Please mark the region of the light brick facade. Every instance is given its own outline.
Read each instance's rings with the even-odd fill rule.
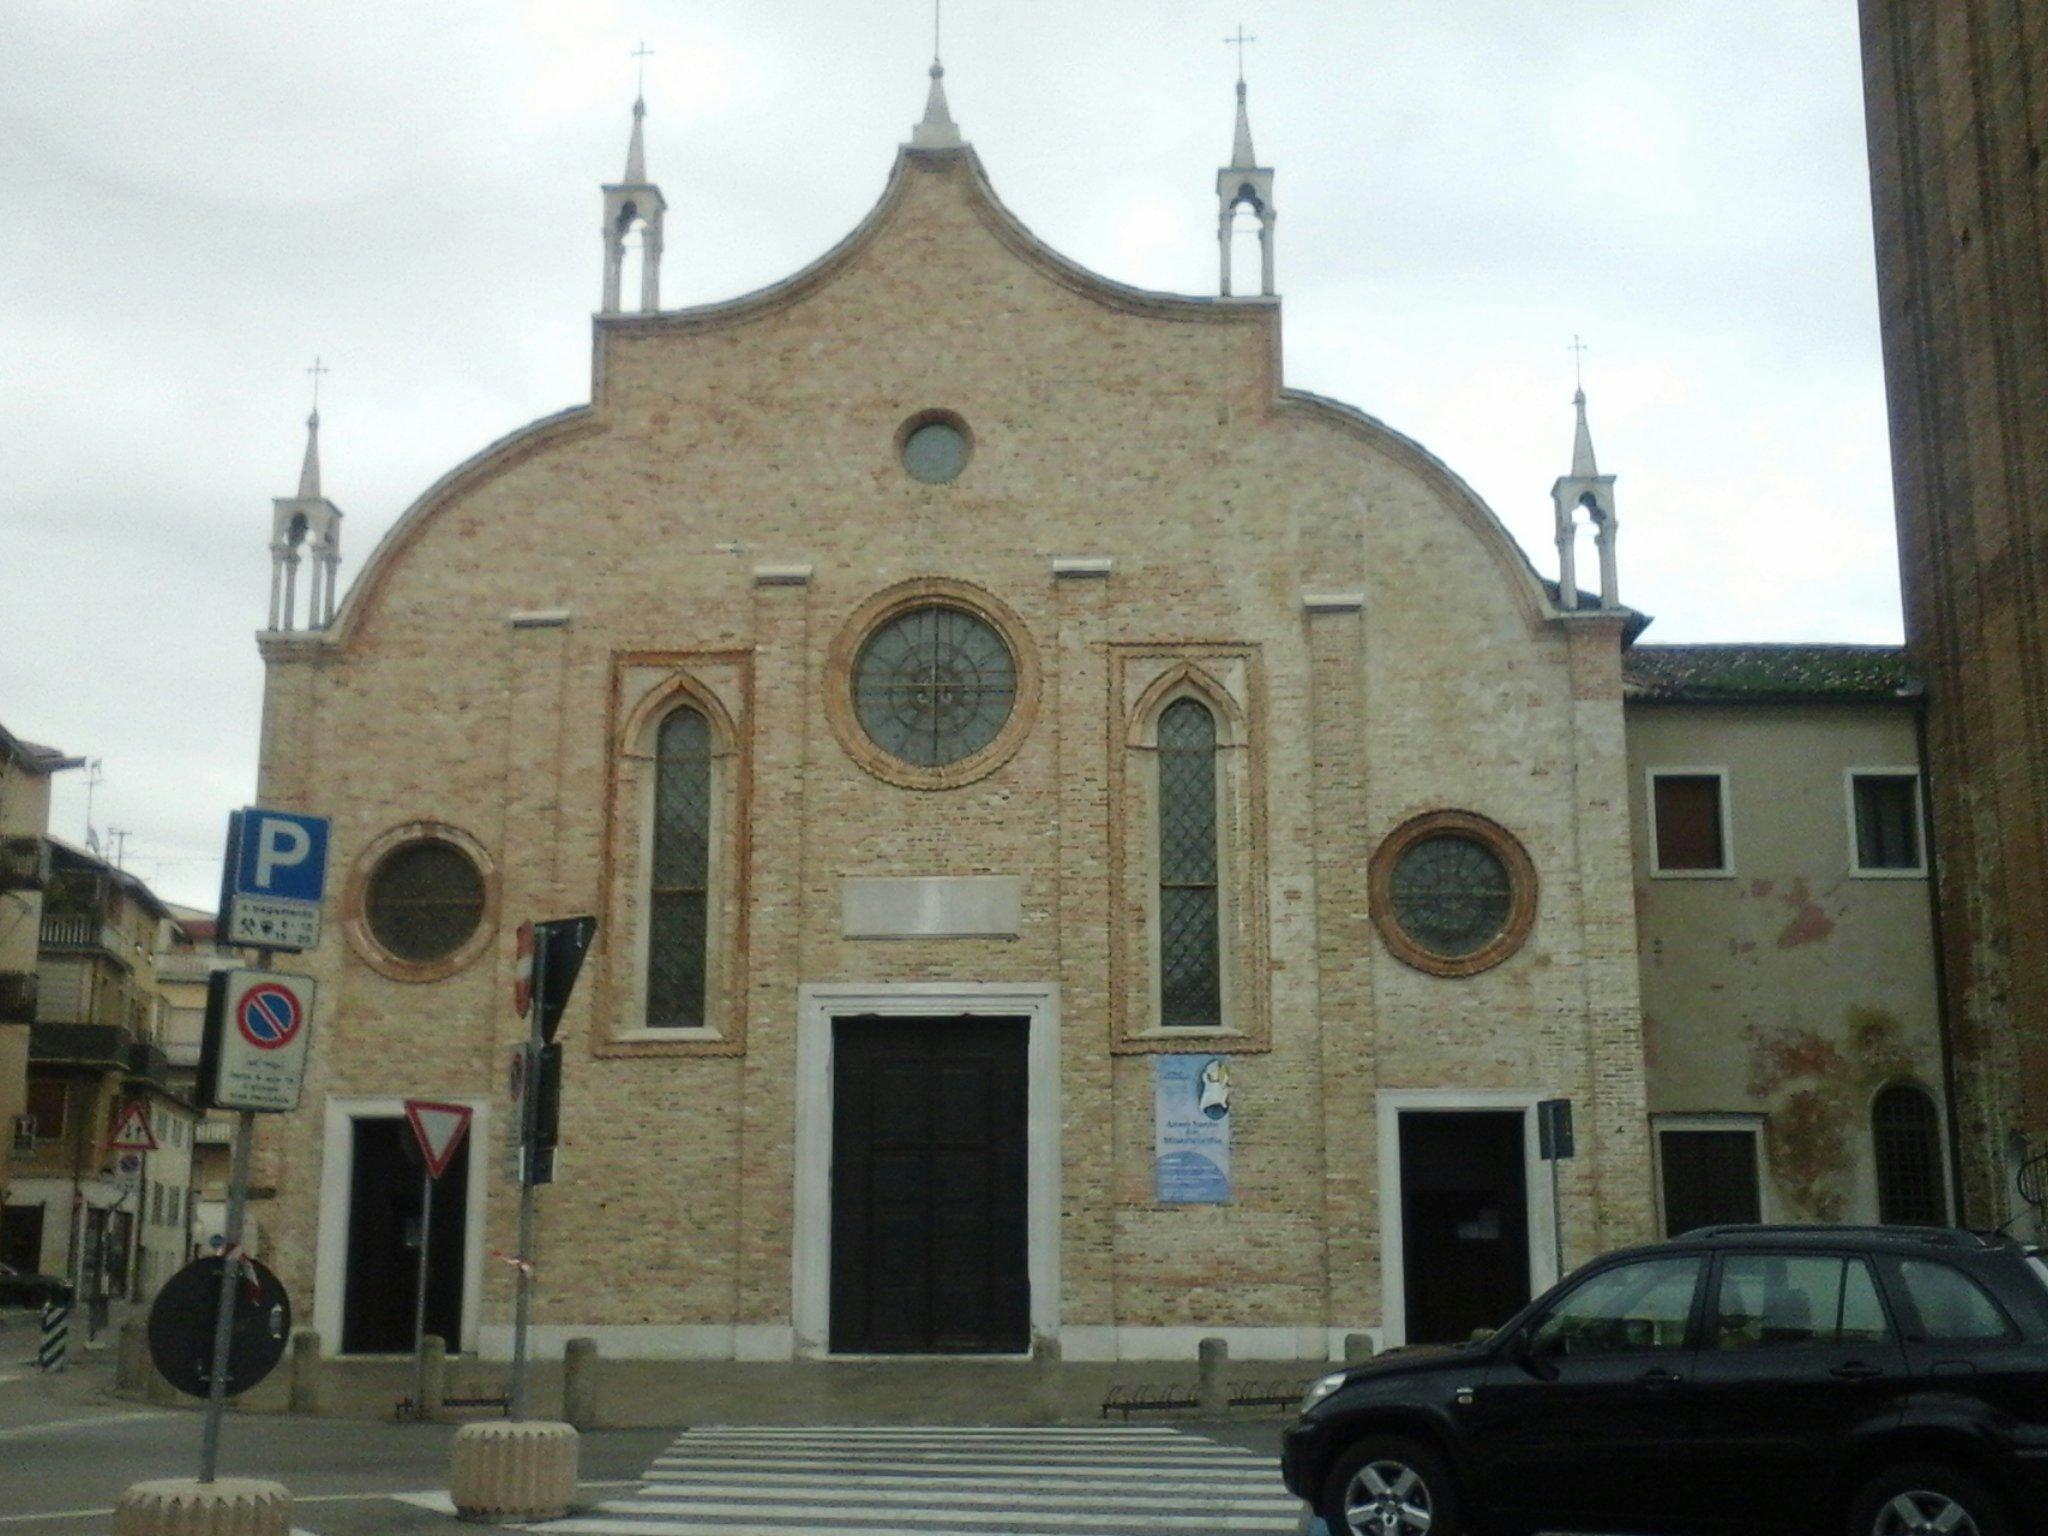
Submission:
[[[1478,498],[1420,447],[1355,411],[1282,387],[1277,302],[1146,295],[1085,274],[1041,246],[996,203],[971,150],[905,150],[877,211],[827,259],[775,289],[707,309],[599,320],[593,405],[534,424],[449,474],[387,536],[330,629],[268,635],[262,800],[333,816],[332,913],[308,968],[322,983],[305,1112],[264,1123],[257,1174],[270,1253],[305,1315],[338,1336],[349,1116],[392,1113],[401,1094],[466,1099],[481,1108],[462,1345],[503,1345],[515,1187],[504,1177],[513,927],[520,918],[595,911],[600,935],[569,1016],[561,1182],[541,1194],[539,1323],[635,1352],[783,1357],[822,1350],[798,1297],[804,1206],[805,989],[1013,988],[1040,1000],[1032,1028],[1057,1031],[1052,1077],[1034,1077],[1034,1181],[1032,1330],[1076,1359],[1186,1352],[1195,1333],[1224,1332],[1240,1355],[1323,1356],[1350,1329],[1397,1329],[1381,1124],[1388,1104],[1577,1102],[1580,1155],[1564,1169],[1565,1262],[1649,1233],[1652,1219],[1620,671],[1626,614],[1563,613]],[[1176,667],[1199,673],[1243,716],[1223,896],[1233,981],[1222,1034],[1163,1036],[1135,1014],[1134,960],[1148,954],[1147,873],[1117,819],[1132,813],[1133,704]],[[1038,678],[1013,755],[973,781],[935,790],[893,784],[848,750],[830,715],[849,618],[881,593],[918,580],[958,583],[1016,617],[1010,641]],[[717,715],[719,805],[711,1027],[663,1037],[640,1028],[645,723],[684,696]],[[1533,926],[1518,952],[1480,975],[1447,979],[1395,960],[1373,930],[1367,865],[1390,830],[1439,808],[1489,817],[1528,850],[1539,887]],[[368,859],[408,826],[454,829],[488,875],[484,938],[454,966],[410,968],[381,959],[359,916]],[[1153,1199],[1153,1057],[1196,1048],[1232,1057],[1235,1191],[1227,1206],[1163,1206]],[[1023,898],[1015,937],[855,939],[842,932],[842,881],[867,876],[1012,876]],[[955,484],[922,485],[898,465],[898,429],[929,409],[955,411],[973,433],[973,459]],[[1547,1185],[1530,1202],[1532,1281],[1551,1273]]]

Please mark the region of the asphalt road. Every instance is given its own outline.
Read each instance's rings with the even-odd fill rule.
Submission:
[[[0,1328],[0,1536],[80,1536],[109,1529],[113,1504],[125,1488],[139,1480],[196,1475],[201,1422],[196,1410],[148,1407],[113,1398],[111,1348],[74,1352],[75,1368],[51,1377],[21,1363],[33,1345],[18,1327]],[[457,1524],[449,1515],[400,1496],[430,1499],[445,1490],[451,1426],[230,1414],[224,1433],[221,1476],[260,1476],[282,1482],[294,1495],[294,1527],[313,1536],[443,1536],[486,1528]],[[671,1449],[683,1425],[670,1429],[594,1431],[581,1438],[582,1495],[587,1504],[632,1497],[656,1459]],[[1217,1444],[1242,1447],[1268,1466],[1277,1446],[1277,1423],[1176,1425]]]

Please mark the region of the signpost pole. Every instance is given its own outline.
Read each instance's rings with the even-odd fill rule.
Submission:
[[[199,1482],[209,1484],[215,1480],[227,1391],[227,1379],[235,1306],[235,1293],[240,1274],[239,1244],[242,1236],[256,1113],[245,1110],[237,1115],[224,1239],[222,1280],[214,1333],[212,1364],[204,1421]]]
[[[1561,1193],[1559,1165],[1561,1160],[1553,1155],[1549,1160],[1553,1215],[1553,1230],[1555,1265],[1555,1279],[1561,1281],[1565,1275],[1563,1256]]]
[[[415,1348],[413,1404],[412,1415],[416,1421],[425,1418],[426,1359],[424,1346],[425,1336],[432,1208],[435,1182],[431,1165],[422,1168],[420,1223],[415,1309]]]
[[[540,1053],[543,1045],[542,1018],[547,997],[546,970],[549,946],[537,942],[532,959],[532,983],[520,1110],[520,1200],[518,1228],[513,1360],[508,1409],[509,1418],[516,1423],[527,1419],[528,1336],[536,1197],[535,1162],[540,1090]]]

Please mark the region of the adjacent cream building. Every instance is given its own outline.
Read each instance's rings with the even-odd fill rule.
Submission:
[[[1257,163],[1241,90],[1233,163],[1218,176],[1224,297],[1143,293],[1081,270],[1018,224],[950,120],[936,67],[928,107],[870,216],[821,260],[773,288],[701,309],[657,308],[663,196],[649,178],[637,103],[626,176],[604,189],[605,276],[590,404],[532,424],[450,471],[401,518],[338,604],[339,523],[310,437],[298,494],[276,504],[261,799],[333,818],[326,930],[300,964],[321,987],[304,1109],[263,1122],[256,1182],[269,1255],[330,1350],[377,1354],[409,1343],[419,1184],[398,1114],[406,1095],[471,1105],[471,1142],[435,1195],[430,1324],[463,1350],[506,1351],[516,1188],[507,1177],[514,929],[522,919],[594,912],[599,937],[568,1015],[559,1180],[541,1194],[538,1318],[544,1348],[588,1334],[608,1353],[743,1359],[1060,1350],[1068,1361],[1184,1357],[1215,1333],[1241,1358],[1323,1359],[1360,1329],[1384,1342],[1464,1336],[1586,1257],[1657,1230],[1662,1117],[1772,1117],[1786,1085],[1730,1087],[1757,1015],[1704,1002],[1690,924],[1730,925],[1738,885],[1816,877],[1773,852],[1682,888],[1641,867],[1645,768],[1710,763],[1737,783],[1836,722],[1651,705],[1630,668],[1643,619],[1618,600],[1614,482],[1596,468],[1581,396],[1572,468],[1555,486],[1561,583],[1542,578],[1484,503],[1426,449],[1351,407],[1286,387],[1273,276],[1273,171]],[[1853,1215],[1861,1175],[1799,1183],[1767,1134],[1754,1171],[1772,1214]],[[1939,1078],[1931,993],[1916,972],[1893,999],[1902,1077]],[[1533,1106],[1569,1098],[1577,1137],[1554,1203]],[[1231,297],[1232,219],[1257,220],[1263,292]],[[1892,764],[1912,711],[1893,699],[1849,757]],[[1870,893],[1909,970],[1926,930]],[[1769,839],[1762,803],[1736,798],[1735,832]],[[1811,1028],[1856,1030],[1816,999]]]

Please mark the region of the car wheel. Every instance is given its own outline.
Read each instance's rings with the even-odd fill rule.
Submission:
[[[1450,1473],[1436,1453],[1423,1443],[1396,1437],[1373,1437],[1355,1444],[1335,1463],[1325,1483],[1319,1511],[1333,1536],[1460,1536],[1466,1529]]]
[[[2009,1536],[2010,1528],[1999,1498],[1983,1481],[1968,1473],[1940,1463],[1910,1463],[1886,1470],[1862,1485],[1851,1506],[1850,1536],[1911,1536],[1915,1533],[1939,1532],[1946,1536]]]

